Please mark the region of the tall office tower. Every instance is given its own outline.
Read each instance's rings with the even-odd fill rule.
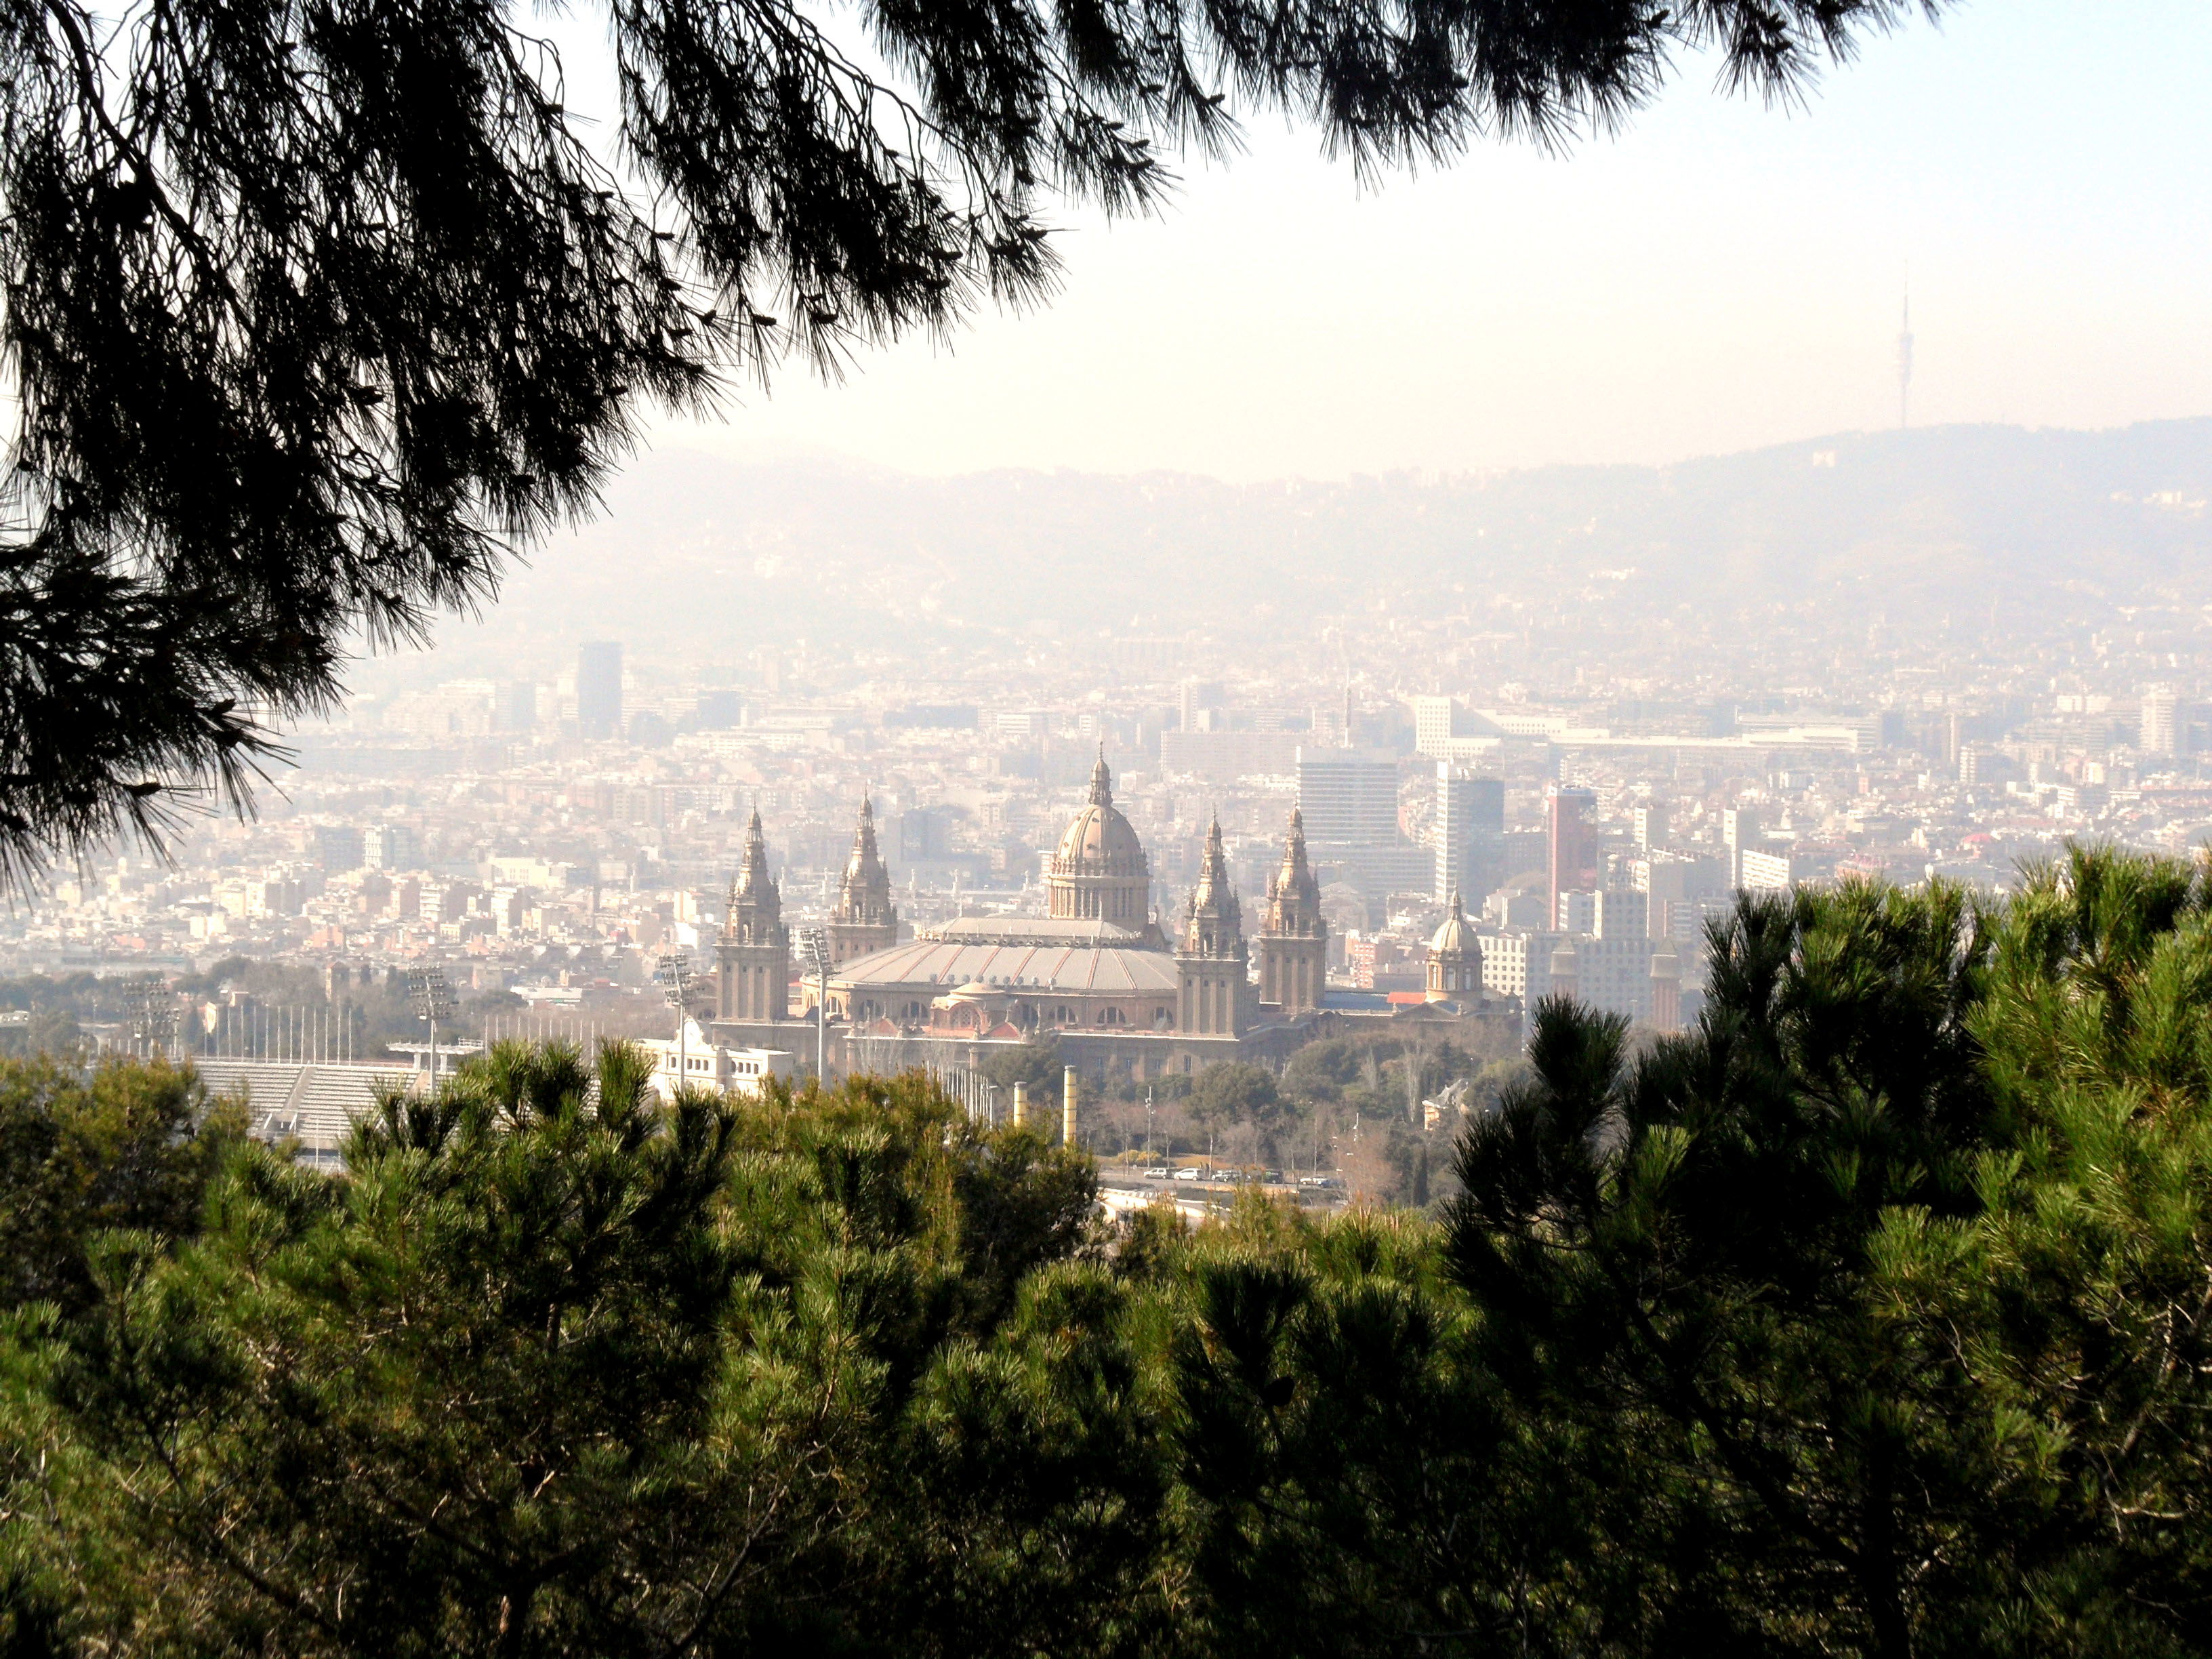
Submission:
[[[620,735],[623,718],[622,647],[616,641],[589,641],[580,647],[576,683],[579,726],[581,735],[588,738],[610,738]]]
[[[1650,978],[1651,1024],[1660,1032],[1673,1032],[1680,1027],[1680,960],[1670,939],[1653,952],[1649,970]]]
[[[1449,757],[1455,732],[1455,702],[1451,696],[1441,695],[1415,695],[1407,699],[1414,720],[1416,751],[1423,755],[1436,757]]]
[[[1642,891],[1618,889],[1601,891],[1595,896],[1592,923],[1589,931],[1601,939],[1649,940],[1649,896]]]
[[[1588,934],[1596,931],[1599,893],[1585,890],[1564,890],[1559,895],[1551,924],[1557,930],[1564,933]]]
[[[391,872],[421,869],[423,863],[419,835],[410,826],[391,823],[380,823],[369,825],[362,833],[362,860],[369,869]]]
[[[1395,845],[1398,838],[1398,793],[1396,758],[1388,750],[1310,750],[1301,746],[1297,752],[1297,804],[1308,837],[1313,842],[1374,847]]]
[[[1484,899],[1505,880],[1503,781],[1474,776],[1466,768],[1449,762],[1437,763],[1435,823],[1436,879],[1434,896],[1447,903],[1455,893],[1480,908]]]
[[[346,826],[319,826],[314,832],[317,861],[328,873],[340,873],[362,867],[364,861],[364,838],[362,830]]]
[[[538,688],[535,681],[524,680],[503,683],[499,686],[495,716],[495,729],[510,732],[520,732],[531,730],[536,723]]]
[[[1647,851],[1665,847],[1668,840],[1670,825],[1668,809],[1665,805],[1656,802],[1634,809],[1634,834],[1638,848]]]
[[[2143,754],[2153,756],[2178,756],[2186,749],[2185,717],[2178,691],[2172,685],[2155,685],[2145,688],[2142,695],[2138,748]]]
[[[1723,815],[1723,838],[1728,851],[1729,886],[1732,890],[1744,886],[1743,854],[1747,850],[1757,850],[1760,846],[1760,834],[1758,816],[1754,809],[1746,807],[1727,809]]]
[[[1595,806],[1595,793],[1584,787],[1553,784],[1548,792],[1549,913],[1555,917],[1559,914],[1559,896],[1563,892],[1595,890],[1598,884],[1596,837],[1588,817]]]
[[[1202,715],[1223,704],[1224,698],[1224,688],[1220,684],[1192,680],[1184,680],[1180,686],[1180,714],[1182,731],[1190,732],[1200,729]]]

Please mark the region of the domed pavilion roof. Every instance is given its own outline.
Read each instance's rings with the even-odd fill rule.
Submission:
[[[1149,876],[1146,854],[1136,831],[1111,800],[1111,775],[1102,752],[1092,774],[1090,799],[1070,821],[1059,842],[1051,867],[1054,875]]]
[[[1449,913],[1429,943],[1432,957],[1460,956],[1480,950],[1478,936],[1465,915],[1460,894],[1455,890],[1451,896]]]

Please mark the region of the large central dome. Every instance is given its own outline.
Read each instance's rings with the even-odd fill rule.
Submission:
[[[1143,845],[1128,821],[1112,804],[1110,773],[1102,750],[1093,772],[1089,803],[1076,814],[1062,835],[1047,875],[1052,917],[1102,921],[1140,930],[1147,922],[1149,908],[1149,866]]]

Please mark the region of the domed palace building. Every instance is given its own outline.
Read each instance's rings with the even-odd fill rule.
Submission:
[[[1112,775],[1102,752],[1085,803],[1068,823],[1047,866],[1048,915],[963,918],[900,942],[888,883],[866,805],[831,920],[832,957],[827,985],[832,1070],[956,1069],[975,1066],[991,1044],[1053,1037],[1066,1060],[1091,1077],[1149,1078],[1194,1072],[1223,1059],[1278,1059],[1316,1036],[1324,1016],[1328,929],[1295,812],[1254,934],[1248,937],[1217,823],[1210,828],[1197,881],[1180,916],[1165,929],[1152,908],[1151,864],[1141,839],[1113,800]],[[767,1022],[752,989],[763,979],[759,957],[789,948],[769,878],[750,841],[717,958],[722,987],[715,1040],[810,1053],[816,979],[805,974],[793,1010]]]

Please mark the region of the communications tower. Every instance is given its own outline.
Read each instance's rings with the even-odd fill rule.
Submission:
[[[1897,362],[1899,402],[1899,424],[1901,431],[1909,426],[1909,389],[1911,378],[1914,337],[1911,330],[1909,284],[1904,296],[1900,330],[1897,341]]]

